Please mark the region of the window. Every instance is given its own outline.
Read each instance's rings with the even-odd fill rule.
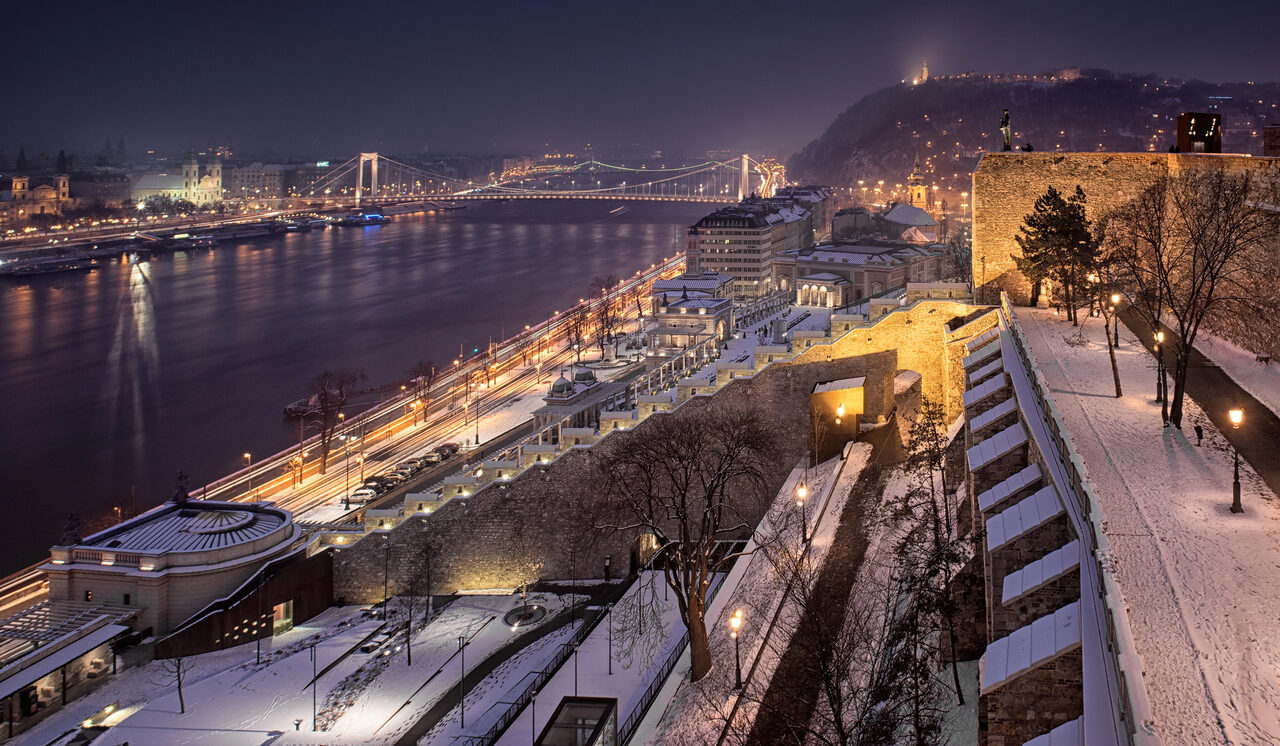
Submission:
[[[127,606],[131,605],[131,594],[127,593],[123,593],[123,605]]]
[[[93,599],[93,594],[92,590],[85,590],[85,601],[90,603]]]

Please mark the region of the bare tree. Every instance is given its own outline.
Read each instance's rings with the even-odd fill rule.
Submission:
[[[691,638],[691,681],[702,679],[712,667],[705,618],[707,594],[714,573],[739,555],[720,551],[717,542],[749,533],[768,501],[772,474],[776,473],[777,446],[772,425],[752,409],[705,409],[699,412],[655,417],[625,438],[607,440],[597,466],[596,482],[616,503],[617,521],[603,528],[626,533],[643,532],[654,536],[664,559],[663,574]]]
[[[934,605],[944,619],[952,660],[956,659],[957,637],[955,629],[955,605],[953,601],[951,584],[954,567],[960,562],[960,540],[956,535],[950,498],[946,493],[944,467],[947,443],[945,435],[947,425],[942,405],[929,397],[922,395],[919,419],[911,427],[906,468],[918,483],[918,488],[907,492],[905,512],[909,514],[923,507],[923,520],[928,526],[933,551],[927,556],[926,572],[937,576],[940,584],[936,589]],[[960,704],[964,704],[957,666],[953,666],[954,686]],[[930,590],[925,585],[920,590]]]
[[[1249,172],[1237,173],[1213,167],[1162,179],[1107,221],[1127,267],[1126,276],[1144,295],[1142,304],[1157,323],[1165,311],[1173,318],[1176,334],[1170,343],[1175,354],[1174,385],[1169,420],[1180,428],[1192,348],[1203,323],[1220,305],[1234,303],[1238,308],[1262,311],[1250,290],[1263,278],[1275,278],[1276,268],[1261,260],[1280,223],[1280,216],[1273,208],[1278,203],[1276,186]]]
[[[354,393],[357,386],[365,377],[362,372],[352,371],[332,372],[326,369],[314,379],[311,385],[311,394],[315,403],[313,416],[320,426],[321,444],[321,456],[319,472],[324,475],[327,467],[327,459],[330,453],[332,440],[343,418],[340,415]]]
[[[401,564],[401,586],[405,592],[401,602],[406,611],[405,645],[408,665],[412,666],[412,639],[417,598],[421,595],[425,595],[427,599],[427,606],[424,623],[429,622],[432,612],[433,568],[433,549],[425,540],[410,557],[408,562]]]
[[[569,311],[566,316],[565,326],[566,342],[575,351],[577,363],[581,361],[581,348],[585,346],[588,320],[588,308],[584,305],[580,304]]]
[[[603,358],[605,346],[614,342],[615,336],[621,324],[621,303],[615,302],[615,292],[621,282],[616,275],[610,274],[606,276],[594,278],[589,288],[590,295],[594,296],[598,293],[601,299],[596,305],[595,318],[597,333],[597,342]]]
[[[414,406],[415,414],[415,424],[417,420],[417,410],[422,410],[424,422],[431,402],[431,390],[439,377],[439,373],[434,361],[420,360],[412,366],[408,372],[413,387],[415,402]]]
[[[185,714],[185,705],[183,687],[185,679],[195,663],[182,655],[174,658],[160,659],[159,664],[161,669],[167,678],[176,684],[180,707],[180,714]]]

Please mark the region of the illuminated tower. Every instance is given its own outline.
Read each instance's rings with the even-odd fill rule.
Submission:
[[[922,70],[920,78],[920,84],[928,81],[929,75],[927,63],[927,60],[922,63]]]
[[[923,182],[923,175],[919,159],[917,154],[909,180],[909,204],[914,207],[927,210],[929,208],[928,199],[928,191]]]

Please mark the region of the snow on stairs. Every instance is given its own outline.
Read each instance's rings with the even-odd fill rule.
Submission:
[[[1047,733],[1027,741],[1023,746],[1081,746],[1084,742],[1084,733],[1081,717],[1060,725]]]
[[[1015,501],[1028,495],[1028,490],[1038,487],[1042,481],[1042,476],[1039,464],[1033,463],[978,496],[979,510],[985,514],[999,512],[1005,509]]]
[[[1067,605],[1052,614],[1039,619],[990,644],[980,661],[980,675],[981,693],[985,695],[1000,687],[1065,655],[1079,649],[1081,645],[1081,628],[1079,623],[1080,605],[1078,601]]]
[[[1004,578],[1002,604],[1007,606],[1030,594],[1074,570],[1079,568],[1081,559],[1081,544],[1077,539],[1033,562],[1020,569],[1010,573]]]

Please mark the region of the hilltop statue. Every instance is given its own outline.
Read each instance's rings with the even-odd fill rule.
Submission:
[[[1011,143],[1011,131],[1009,111],[1006,107],[1003,112],[1000,124],[1000,128],[1003,138],[1003,151],[1007,152],[1012,150]]]

